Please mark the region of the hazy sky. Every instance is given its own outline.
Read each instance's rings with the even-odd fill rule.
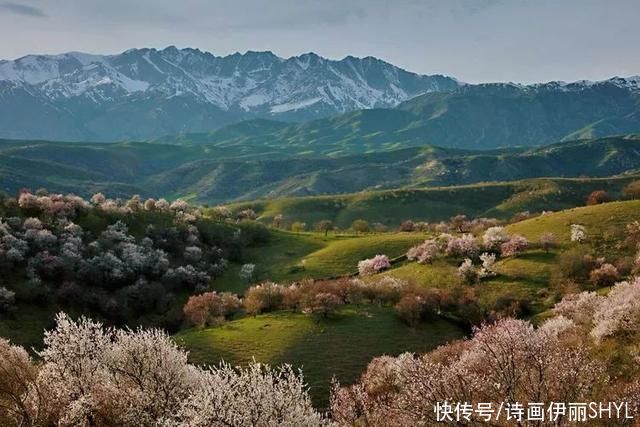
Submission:
[[[347,55],[378,57],[414,72],[447,74],[468,82],[495,81],[529,82],[555,80],[601,79],[616,75],[640,75],[640,0],[251,0],[0,0],[0,58],[11,59],[30,53],[58,53],[68,51],[82,51],[96,53],[116,53],[132,47],[196,47],[219,55],[248,50],[268,50],[285,57],[311,51],[327,57],[339,59]]]

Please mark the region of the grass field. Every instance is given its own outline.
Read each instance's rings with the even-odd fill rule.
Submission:
[[[570,239],[570,224],[583,224],[587,229],[587,234],[593,236],[605,236],[615,229],[621,229],[627,224],[640,218],[640,199],[632,201],[611,202],[598,205],[573,208],[534,218],[510,225],[506,229],[511,233],[521,234],[533,241],[537,241],[542,233],[549,232],[554,232],[559,243],[568,243]]]
[[[380,254],[385,254],[392,258],[402,255],[412,246],[426,239],[425,233],[399,233],[338,234],[330,233],[326,236],[322,233],[309,232],[300,233],[273,231],[271,240],[265,245],[251,248],[246,251],[246,261],[257,264],[254,281],[269,280],[280,282],[299,280],[303,278],[324,278],[356,272],[358,261]],[[240,266],[232,265],[225,275],[214,282],[215,289],[241,293],[250,284],[240,280],[238,274]]]
[[[394,355],[407,351],[424,352],[450,340],[460,338],[464,332],[454,324],[441,320],[425,323],[414,329],[408,327],[399,321],[391,308],[368,307],[345,307],[332,317],[324,319],[286,312],[281,312],[240,319],[215,328],[187,330],[177,335],[176,339],[190,351],[190,361],[199,364],[214,364],[223,359],[233,364],[245,364],[253,359],[274,364],[286,362],[303,369],[315,403],[326,408],[331,377],[335,375],[341,382],[348,383],[355,381],[373,357],[385,354]]]

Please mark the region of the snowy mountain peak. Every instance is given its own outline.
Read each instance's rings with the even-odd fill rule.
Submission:
[[[77,134],[91,140],[94,130],[85,128],[123,111],[109,127],[113,129],[107,139],[154,136],[173,132],[210,130],[233,121],[261,117],[295,120],[319,118],[363,108],[392,107],[408,99],[427,92],[453,90],[461,84],[449,77],[420,75],[406,71],[376,58],[358,58],[350,56],[340,60],[331,60],[310,52],[288,58],[281,58],[269,51],[251,51],[219,56],[197,49],[169,46],[163,49],[147,48],[130,49],[117,55],[98,55],[76,52],[70,52],[57,55],[31,55],[10,61],[0,61],[0,105],[20,96],[24,105],[31,103],[34,110],[54,109],[48,116],[64,116],[67,121],[82,124]],[[137,113],[147,120],[164,116],[166,130],[158,129],[146,130],[139,134],[123,130],[118,133],[123,121],[131,120]]]

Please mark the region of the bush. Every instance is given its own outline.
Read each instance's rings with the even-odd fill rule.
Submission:
[[[266,282],[259,285],[251,287],[245,292],[245,296],[243,300],[243,307],[248,314],[255,315],[265,312],[274,311],[283,308],[284,297],[285,293],[285,288],[281,285],[271,282]]]
[[[471,259],[466,258],[463,262],[458,268],[457,272],[459,277],[464,284],[470,285],[476,283],[478,279],[479,275],[478,271],[474,265]]]
[[[369,231],[370,230],[369,223],[366,221],[361,219],[357,219],[352,222],[351,227],[354,231],[361,233],[364,233]]]
[[[306,223],[298,221],[295,221],[291,226],[291,231],[298,232],[302,232],[306,230]]]
[[[640,197],[640,180],[636,180],[638,181],[633,181],[626,186],[622,191],[622,193],[625,198],[632,199],[639,199]]]
[[[605,263],[590,272],[589,276],[589,280],[595,285],[600,287],[613,285],[617,281],[621,278],[617,268],[613,264]]]
[[[585,248],[577,247],[568,250],[562,253],[558,256],[557,261],[553,268],[552,275],[552,280],[557,284],[568,281],[573,281],[578,283],[582,283],[588,280],[591,270],[597,267],[597,260],[593,258]]]
[[[241,306],[241,301],[235,294],[227,293],[206,292],[202,294],[191,296],[183,307],[183,311],[187,320],[191,323],[199,327],[219,325],[238,311]]]
[[[410,220],[405,220],[407,221],[403,221],[400,225],[399,230],[403,232],[413,232],[415,229],[415,224],[414,222]]]
[[[608,202],[611,200],[609,195],[606,191],[602,190],[596,190],[589,194],[587,198],[586,204],[589,206],[590,205],[595,205]]]
[[[325,292],[321,292],[307,298],[303,298],[302,305],[303,312],[307,313],[318,314],[324,317],[328,317],[331,313],[335,312],[338,307],[343,304],[343,301],[337,296],[331,293]]]

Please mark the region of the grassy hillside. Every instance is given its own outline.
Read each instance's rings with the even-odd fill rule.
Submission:
[[[640,124],[638,120],[639,98],[637,93],[618,86],[612,82],[601,82],[590,86],[570,85],[559,90],[558,85],[553,83],[534,86],[523,86],[512,84],[490,84],[468,85],[448,93],[428,93],[401,104],[398,108],[412,113],[419,117],[407,134],[419,134],[426,140],[439,146],[469,148],[491,148],[518,145],[529,146],[545,144],[565,138],[570,135],[585,134],[583,129],[590,128],[589,137],[596,137],[640,131]]]
[[[276,199],[234,204],[229,206],[236,210],[252,208],[260,215],[260,219],[270,223],[275,215],[283,214],[286,222],[303,221],[310,226],[317,221],[328,218],[341,228],[349,227],[352,221],[359,218],[396,227],[402,221],[407,219],[433,221],[445,220],[459,213],[463,213],[470,217],[487,216],[501,218],[509,218],[515,213],[524,211],[539,212],[543,210],[560,210],[584,204],[588,195],[594,190],[605,189],[614,197],[620,197],[621,190],[630,182],[637,178],[633,176],[628,177],[593,179],[539,179],[500,183],[492,183],[458,186],[366,192],[347,195]]]
[[[297,367],[302,367],[315,403],[323,407],[327,407],[330,381],[333,375],[343,383],[352,383],[357,379],[372,357],[384,354],[396,355],[406,351],[423,352],[462,336],[464,332],[455,325],[442,320],[425,323],[413,329],[400,322],[390,308],[369,307],[347,307],[328,319],[319,319],[299,314],[283,312],[250,317],[230,322],[221,327],[201,330],[188,330],[177,335],[176,339],[190,350],[190,361],[199,364],[216,364],[222,359],[234,364],[245,364],[253,359],[265,363],[290,363]]]
[[[354,153],[348,154],[329,150],[300,153],[290,148],[284,140],[276,140],[283,151],[274,157],[269,155],[271,148],[261,143],[244,141],[241,148],[219,145],[180,145],[137,143],[104,144],[47,142],[43,141],[0,141],[0,189],[11,194],[23,187],[34,188],[45,187],[52,191],[74,192],[86,196],[96,191],[103,191],[112,196],[129,196],[135,192],[148,197],[188,198],[195,201],[215,204],[233,201],[350,193],[396,188],[415,188],[509,181],[541,177],[602,177],[630,173],[640,169],[640,136],[628,136],[566,142],[531,150],[517,149],[486,151],[455,150],[429,146],[411,147],[404,144],[377,148],[382,151],[366,152],[354,141]]]

